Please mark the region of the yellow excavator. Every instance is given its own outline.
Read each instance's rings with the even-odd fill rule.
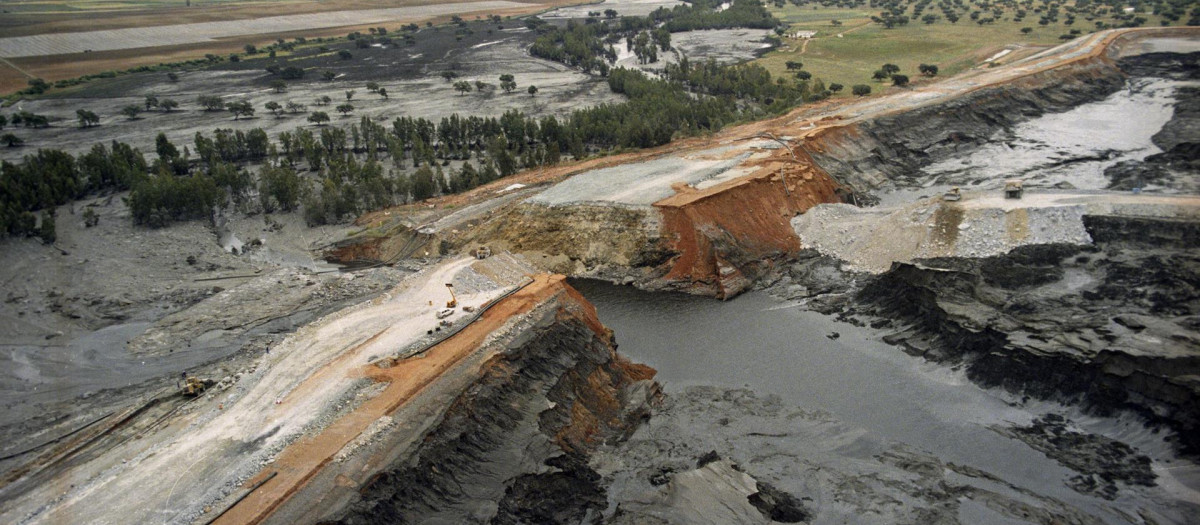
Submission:
[[[203,380],[196,377],[189,376],[184,378],[183,385],[180,392],[185,396],[190,397],[196,397],[204,393],[207,388],[214,383],[211,381]]]
[[[446,283],[445,285],[448,289],[451,295],[451,300],[446,303],[446,308],[455,308],[458,303],[454,291],[452,283]]]

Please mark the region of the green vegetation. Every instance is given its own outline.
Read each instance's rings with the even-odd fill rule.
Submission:
[[[1053,45],[1090,31],[1112,27],[1200,24],[1200,8],[1188,0],[1165,0],[1141,2],[1030,0],[838,0],[775,0],[767,9],[788,26],[788,34],[804,31],[816,32],[812,40],[789,39],[784,46],[756,61],[775,74],[785,74],[788,62],[803,61],[804,67],[815,78],[831,84],[854,85],[870,81],[881,63],[894,63],[910,78],[919,72],[928,77],[933,75],[918,69],[921,64],[937,66],[935,74],[952,75],[979,64],[1008,45]],[[1128,13],[1123,10],[1131,5],[1134,11]],[[890,75],[877,81],[890,80]]]

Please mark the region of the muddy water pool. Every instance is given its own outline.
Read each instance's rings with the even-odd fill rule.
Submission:
[[[1194,488],[1199,485],[1194,464],[1178,459],[1163,442],[1132,417],[1104,418],[1089,417],[1070,407],[1048,402],[1022,402],[1003,392],[979,388],[954,369],[917,359],[882,341],[883,332],[846,323],[761,292],[753,292],[727,302],[676,294],[651,293],[612,284],[581,280],[572,282],[596,307],[603,322],[614,331],[622,355],[654,367],[667,395],[698,385],[739,388],[780,396],[784,401],[807,409],[823,410],[882,439],[906,444],[946,461],[981,469],[1017,486],[1059,500],[1106,523],[1129,523],[1117,509],[1153,508],[1181,519],[1177,506],[1184,500],[1199,504]],[[1065,482],[1077,474],[1030,447],[997,432],[994,428],[1025,424],[1046,413],[1062,414],[1086,431],[1124,441],[1155,460],[1161,486],[1147,489],[1124,486],[1114,502],[1073,491]]]
[[[908,203],[918,197],[942,192],[955,185],[966,191],[993,190],[1002,187],[1005,179],[1022,178],[1030,188],[1059,186],[1090,190],[1104,189],[1110,182],[1104,170],[1122,161],[1139,160],[1161,151],[1150,139],[1172,118],[1177,88],[1196,83],[1158,78],[1133,78],[1126,88],[1100,101],[1081,105],[1069,111],[1041,116],[1019,125],[994,137],[994,142],[963,155],[938,162],[924,168],[920,178],[926,181],[922,187],[889,189],[880,195],[884,205]]]

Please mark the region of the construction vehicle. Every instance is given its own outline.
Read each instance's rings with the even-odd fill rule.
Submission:
[[[454,308],[458,305],[457,299],[455,295],[452,283],[446,283],[445,285],[448,289],[451,295],[451,300],[446,303],[446,308]]]
[[[962,197],[961,192],[959,187],[953,187],[952,189],[943,194],[942,201],[959,201]]]
[[[1021,199],[1023,192],[1023,181],[1019,179],[1012,179],[1005,182],[1004,194],[1006,199]]]
[[[489,247],[485,246],[481,246],[475,253],[475,257],[480,260],[486,259],[492,255],[492,252]]]
[[[185,396],[192,397],[196,397],[202,394],[207,388],[213,384],[213,381],[202,380],[198,378],[189,376],[184,378],[183,384],[180,392]]]

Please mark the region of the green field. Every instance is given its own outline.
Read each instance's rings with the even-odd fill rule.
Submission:
[[[1028,15],[1022,22],[1014,22],[1012,13],[1007,11],[993,23],[980,26],[965,14],[954,25],[943,18],[930,25],[916,19],[889,30],[869,18],[880,13],[867,7],[847,9],[788,5],[782,8],[767,5],[771,12],[795,30],[817,31],[816,36],[808,42],[802,54],[803,40],[784,39],[784,45],[756,61],[777,75],[792,76],[785,66],[786,61],[800,61],[813,76],[826,84],[837,83],[847,86],[840,96],[849,96],[850,85],[868,84],[876,93],[891,84],[872,81],[872,74],[884,63],[896,64],[913,81],[919,81],[918,64],[937,64],[940,76],[951,75],[982,64],[985,60],[1008,45],[1047,46],[1062,43],[1060,37],[1073,29],[1085,34],[1095,30],[1095,20],[1113,24],[1112,17],[1099,17],[1090,22],[1080,15],[1073,25],[1065,25],[1062,17],[1055,23],[1039,26],[1037,16]],[[1148,19],[1147,26],[1158,25],[1160,17],[1140,14]],[[926,9],[925,14],[943,14],[935,9]],[[1034,30],[1026,35],[1020,31],[1028,26]],[[833,20],[840,21],[840,26],[832,25]]]

